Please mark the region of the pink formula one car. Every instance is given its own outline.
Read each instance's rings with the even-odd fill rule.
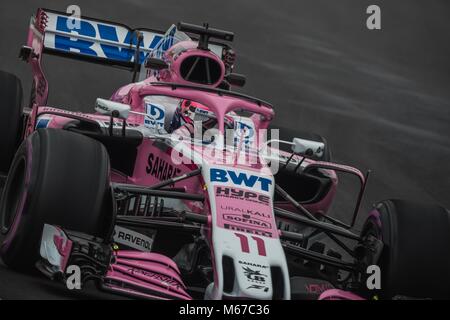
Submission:
[[[19,55],[32,67],[33,83],[30,108],[21,109],[21,84],[15,76],[2,72],[0,76],[1,107],[0,112],[0,170],[7,175],[0,207],[1,227],[1,259],[11,268],[25,270],[36,267],[51,278],[66,282],[78,271],[80,284],[90,280],[97,281],[100,288],[129,296],[154,299],[360,299],[405,297],[426,298],[450,298],[450,215],[444,208],[395,200],[383,201],[374,207],[360,233],[353,230],[368,176],[357,169],[331,162],[329,148],[321,137],[299,135],[291,141],[281,141],[273,131],[266,137],[274,112],[270,103],[230,90],[231,86],[244,86],[245,76],[233,73],[235,53],[225,42],[233,41],[233,33],[203,26],[180,23],[164,33],[148,29],[132,29],[120,24],[88,18],[77,19],[55,11],[39,9],[31,21],[27,44]],[[97,99],[93,114],[78,113],[47,106],[48,86],[41,64],[43,54],[52,54],[129,69],[133,74],[133,82],[119,89],[108,99]],[[328,214],[335,196],[340,175],[352,175],[360,185],[354,212],[348,224]]]

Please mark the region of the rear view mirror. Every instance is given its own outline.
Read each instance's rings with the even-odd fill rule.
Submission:
[[[302,155],[311,158],[321,158],[323,154],[325,146],[324,142],[320,142],[298,138],[294,138],[293,141],[292,150],[294,153]]]
[[[151,69],[160,71],[159,70],[167,69],[168,67],[168,65],[164,60],[152,57],[148,57],[146,60],[145,65],[145,67]]]
[[[116,118],[119,118],[125,120],[128,118],[131,108],[129,105],[104,99],[100,98],[97,98],[96,103],[95,110],[100,113],[106,115]]]

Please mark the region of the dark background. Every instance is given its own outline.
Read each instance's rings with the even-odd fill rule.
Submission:
[[[195,23],[209,22],[211,26],[236,32],[234,46],[238,55],[236,71],[247,75],[248,81],[244,91],[274,103],[276,110],[276,125],[315,132],[326,137],[331,147],[335,161],[356,166],[362,170],[372,169],[373,173],[363,206],[362,212],[367,212],[373,202],[388,198],[403,198],[440,204],[450,208],[450,22],[450,2],[443,0],[412,0],[378,1],[354,0],[264,1],[258,0],[222,1],[122,0],[100,1],[45,1],[1,0],[0,5],[0,69],[15,73],[22,79],[26,99],[29,93],[31,80],[29,66],[17,59],[20,46],[25,44],[30,16],[35,13],[36,7],[45,7],[64,11],[69,4],[79,4],[83,15],[121,22],[133,27],[145,27],[164,29],[179,21]],[[128,82],[132,76],[124,71],[47,56],[44,60],[44,66],[50,85],[50,105],[76,110],[91,111],[96,97],[109,97],[115,88]],[[22,276],[7,270],[0,264],[0,298],[60,298],[63,291],[39,279]],[[381,6],[382,30],[367,30],[366,25],[366,9],[371,3]],[[84,298],[94,297],[87,293]],[[67,297],[80,297],[76,294]]]

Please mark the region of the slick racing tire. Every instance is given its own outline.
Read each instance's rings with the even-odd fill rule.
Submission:
[[[109,157],[104,146],[98,142],[82,135],[56,129],[40,129],[28,137],[20,146],[13,160],[0,203],[0,254],[4,263],[15,269],[30,270],[39,258],[39,247],[44,223],[61,226],[66,229],[85,233],[107,239],[111,236],[113,225],[113,203],[109,177],[110,172]]]
[[[383,247],[380,258],[376,264],[379,266],[381,275],[381,288],[379,293],[382,298],[389,299],[396,297],[450,299],[450,212],[442,207],[422,204],[401,200],[387,200],[377,204],[363,227],[362,238],[370,234],[383,242]]]
[[[12,160],[17,149],[22,130],[22,87],[21,82],[15,75],[2,71],[0,71],[0,142],[0,174],[7,174]]]

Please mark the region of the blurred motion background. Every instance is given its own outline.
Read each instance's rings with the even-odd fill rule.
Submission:
[[[450,13],[450,2],[443,0],[422,0],[371,1],[361,0],[229,1],[118,0],[102,1],[59,0],[55,1],[5,0],[0,2],[0,69],[15,73],[22,79],[24,90],[24,103],[27,104],[31,81],[29,66],[17,59],[19,49],[26,41],[29,19],[39,6],[64,11],[69,4],[79,4],[83,15],[121,22],[133,27],[147,27],[165,30],[173,23],[183,21],[200,24],[208,21],[211,26],[234,31],[236,35],[233,45],[237,52],[237,72],[247,75],[247,84],[243,91],[272,102],[276,109],[276,125],[287,130],[294,128],[317,133],[324,136],[330,144],[335,161],[356,166],[362,170],[372,169],[373,172],[361,212],[365,213],[373,202],[387,198],[400,198],[439,203],[450,208],[450,25],[448,21]],[[44,60],[44,66],[50,86],[50,105],[88,112],[92,111],[96,97],[108,97],[118,87],[130,81],[132,75],[124,71],[48,56]],[[366,25],[366,9],[371,3],[381,7],[381,30],[367,30]]]

